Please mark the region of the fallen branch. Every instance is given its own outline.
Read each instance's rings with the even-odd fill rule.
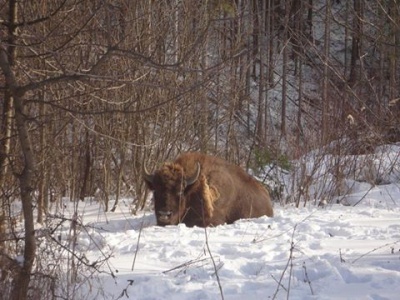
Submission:
[[[209,255],[212,261],[215,273],[214,273],[216,277],[220,293],[221,299],[224,300],[224,296],[222,287],[219,276],[218,271],[222,266],[221,263],[218,267],[216,264],[213,256],[210,249],[209,244],[207,230],[206,226],[204,229],[205,235],[206,248]]]
[[[311,283],[310,279],[309,278],[306,266],[306,264],[307,263],[303,262],[303,266],[305,279],[305,282],[309,284],[310,290],[312,295],[314,295],[313,289]]]
[[[166,274],[176,270],[186,268],[192,265],[196,264],[200,262],[204,262],[209,260],[209,258],[205,258],[201,259],[196,259],[190,260],[184,263],[172,268],[162,272],[164,274]]]
[[[287,263],[282,273],[280,279],[279,277],[278,285],[272,299],[276,299],[277,296],[279,291],[279,288],[284,286],[283,285],[282,282],[284,275],[290,266],[289,282],[287,290],[285,287],[284,289],[287,293],[287,299],[289,299],[290,285],[291,278],[293,265],[293,261],[294,243],[294,234],[296,230],[297,226],[297,224],[296,224],[293,229],[293,231],[291,239],[290,253],[289,256]]]
[[[400,240],[397,241],[392,243],[388,243],[379,247],[373,249],[363,254],[351,262],[351,264],[353,264],[362,258],[374,252],[386,247],[398,244],[399,242],[400,244]]]

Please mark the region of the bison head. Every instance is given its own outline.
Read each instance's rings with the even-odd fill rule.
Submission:
[[[198,179],[200,174],[201,168],[199,163],[197,163],[195,172],[192,174],[186,174],[183,168],[179,164],[171,163],[164,163],[160,169],[151,174],[144,170],[144,179],[149,189],[153,191],[154,197],[155,211],[158,225],[175,225],[180,223],[186,212],[186,196],[190,188]]]

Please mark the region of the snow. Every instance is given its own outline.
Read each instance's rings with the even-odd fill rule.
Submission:
[[[211,228],[189,228],[184,225],[161,227],[155,226],[155,219],[151,211],[147,211],[138,216],[133,216],[129,213],[131,200],[125,199],[119,204],[116,212],[104,212],[98,203],[87,201],[79,204],[79,220],[87,226],[78,234],[77,249],[84,253],[90,263],[111,255],[107,263],[100,266],[104,273],[88,276],[82,273],[80,287],[74,292],[77,299],[221,299],[226,299],[398,299],[400,291],[400,186],[398,182],[382,186],[377,186],[362,193],[363,200],[355,206],[347,206],[336,204],[319,207],[310,205],[300,208],[276,206],[274,218],[263,217]],[[73,216],[73,206],[66,201],[63,214]],[[347,197],[359,198],[359,191]],[[66,225],[62,234],[66,234],[69,229]]]
[[[331,153],[320,156],[312,152],[292,164],[292,169],[281,173],[279,179],[285,186],[284,193],[297,192],[303,187],[295,181],[302,176],[309,176],[312,188],[300,203],[301,208],[296,208],[293,203],[285,204],[275,202],[273,218],[264,217],[240,220],[233,224],[207,228],[189,228],[182,224],[175,226],[157,227],[153,211],[149,209],[132,216],[132,199],[121,199],[115,212],[104,212],[104,205],[91,199],[74,203],[66,199],[51,208],[52,214],[43,230],[38,228],[38,236],[47,232],[63,246],[57,246],[59,256],[53,254],[65,275],[60,281],[69,283],[59,288],[58,294],[67,299],[171,299],[186,300],[221,299],[363,299],[386,300],[400,299],[400,144],[377,148],[376,154],[343,157],[345,173],[344,183],[350,187],[342,194],[314,193],[332,185],[334,178],[331,165],[336,159]],[[359,171],[367,162],[373,162],[369,166],[370,182],[365,182]],[[47,251],[52,246],[44,242],[39,245],[43,247],[44,259],[52,260]],[[71,282],[73,271],[71,265],[78,266],[78,279]],[[304,174],[301,161],[308,166]],[[290,199],[296,199],[295,195],[284,195]],[[71,237],[76,230],[76,241]],[[294,184],[289,181],[295,177]],[[48,263],[49,269],[54,264]],[[352,161],[351,168],[347,162]]]

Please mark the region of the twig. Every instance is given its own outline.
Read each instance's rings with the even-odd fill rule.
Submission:
[[[271,240],[271,239],[278,238],[289,232],[292,229],[290,228],[278,234],[266,238],[262,238],[261,239],[261,235],[257,235],[260,237],[259,239],[256,235],[252,241],[252,243],[259,243]],[[298,224],[304,223],[306,221],[310,218],[316,213],[319,211],[317,210],[315,210],[312,212],[296,224],[295,227],[296,228]],[[271,229],[270,224],[267,229],[269,230]]]
[[[128,297],[129,299],[128,290],[129,286],[132,286],[134,282],[134,280],[130,279],[129,278],[126,288],[124,288],[118,298],[115,299],[118,300],[124,298],[125,295],[127,299]]]
[[[271,273],[271,276],[278,285],[281,286],[287,293],[287,290],[285,286],[284,287],[280,281],[278,281]]]
[[[223,261],[222,263],[221,261],[217,266],[217,271],[219,271],[224,265]],[[218,275],[217,272],[215,272],[211,275]]]
[[[392,243],[388,243],[379,247],[373,249],[363,254],[351,262],[351,264],[353,264],[362,258],[376,251],[386,247],[400,243],[400,240],[397,241]]]
[[[144,212],[142,219],[139,231],[138,238],[137,242],[136,247],[135,253],[132,265],[131,271],[135,270],[134,269],[135,264],[138,252],[139,252],[139,245],[142,231],[144,223],[144,218],[145,214]]]
[[[287,299],[289,299],[290,285],[290,280],[292,272],[293,264],[293,260],[294,244],[293,239],[294,241],[294,234],[296,230],[298,224],[296,224],[293,229],[293,233],[292,234],[290,252],[289,257],[286,265],[283,271],[279,280],[278,285],[272,299],[276,299],[280,287],[284,287],[283,286],[282,282],[284,275],[289,267],[290,266],[289,282],[288,287],[287,289],[284,288],[287,293]]]
[[[219,276],[218,271],[219,269],[215,262],[215,261],[210,249],[208,239],[207,229],[205,226],[204,230],[205,234],[205,240],[207,251],[212,261],[215,273],[215,274],[220,292],[221,299],[224,300],[224,296],[222,287]]]
[[[376,185],[371,185],[371,186],[358,201],[354,204],[353,203],[353,207],[357,206],[360,203],[366,198],[369,193],[375,186]]]
[[[183,268],[187,267],[196,263],[202,262],[207,260],[210,258],[205,258],[201,259],[196,259],[190,260],[184,263],[172,268],[162,272],[164,274],[177,270]]]
[[[103,259],[99,259],[91,263],[90,264],[85,255],[78,256],[77,251],[74,251],[74,249],[70,249],[68,246],[64,245],[59,241],[57,239],[50,235],[48,235],[48,238],[54,242],[57,245],[75,258],[76,258],[78,262],[90,268],[94,268],[97,272],[101,273],[99,266],[100,265],[108,261],[108,260],[111,256],[111,254],[107,256],[103,253],[104,258]]]
[[[283,277],[289,265],[290,261],[290,256],[285,267],[279,279],[278,284],[278,285],[274,294],[272,298],[272,299],[276,299],[277,295],[279,291],[279,287],[282,286],[283,288],[282,279],[283,281]],[[286,292],[287,291],[288,293],[288,289],[284,288]]]
[[[291,282],[293,269],[293,254],[294,248],[293,235],[292,238],[290,251],[290,255],[289,259],[290,263],[289,276],[288,287],[287,296],[287,300],[289,300],[290,290],[291,286]],[[293,233],[294,235],[294,232]]]
[[[306,281],[309,285],[310,289],[312,295],[314,295],[313,289],[311,283],[310,279],[309,278],[306,266],[306,264],[307,263],[303,262],[303,266],[305,278],[305,283]]]

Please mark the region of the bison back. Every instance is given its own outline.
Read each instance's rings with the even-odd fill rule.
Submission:
[[[273,212],[272,203],[268,192],[261,183],[247,173],[240,167],[229,163],[217,157],[205,155],[200,153],[187,153],[180,156],[175,162],[183,166],[186,172],[192,174],[196,167],[196,162],[200,163],[201,169],[201,176],[203,176],[210,187],[218,192],[218,197],[213,204],[214,207],[212,217],[208,220],[206,225],[217,225],[225,223],[232,223],[239,219],[260,217],[265,215],[271,217],[273,216]]]

